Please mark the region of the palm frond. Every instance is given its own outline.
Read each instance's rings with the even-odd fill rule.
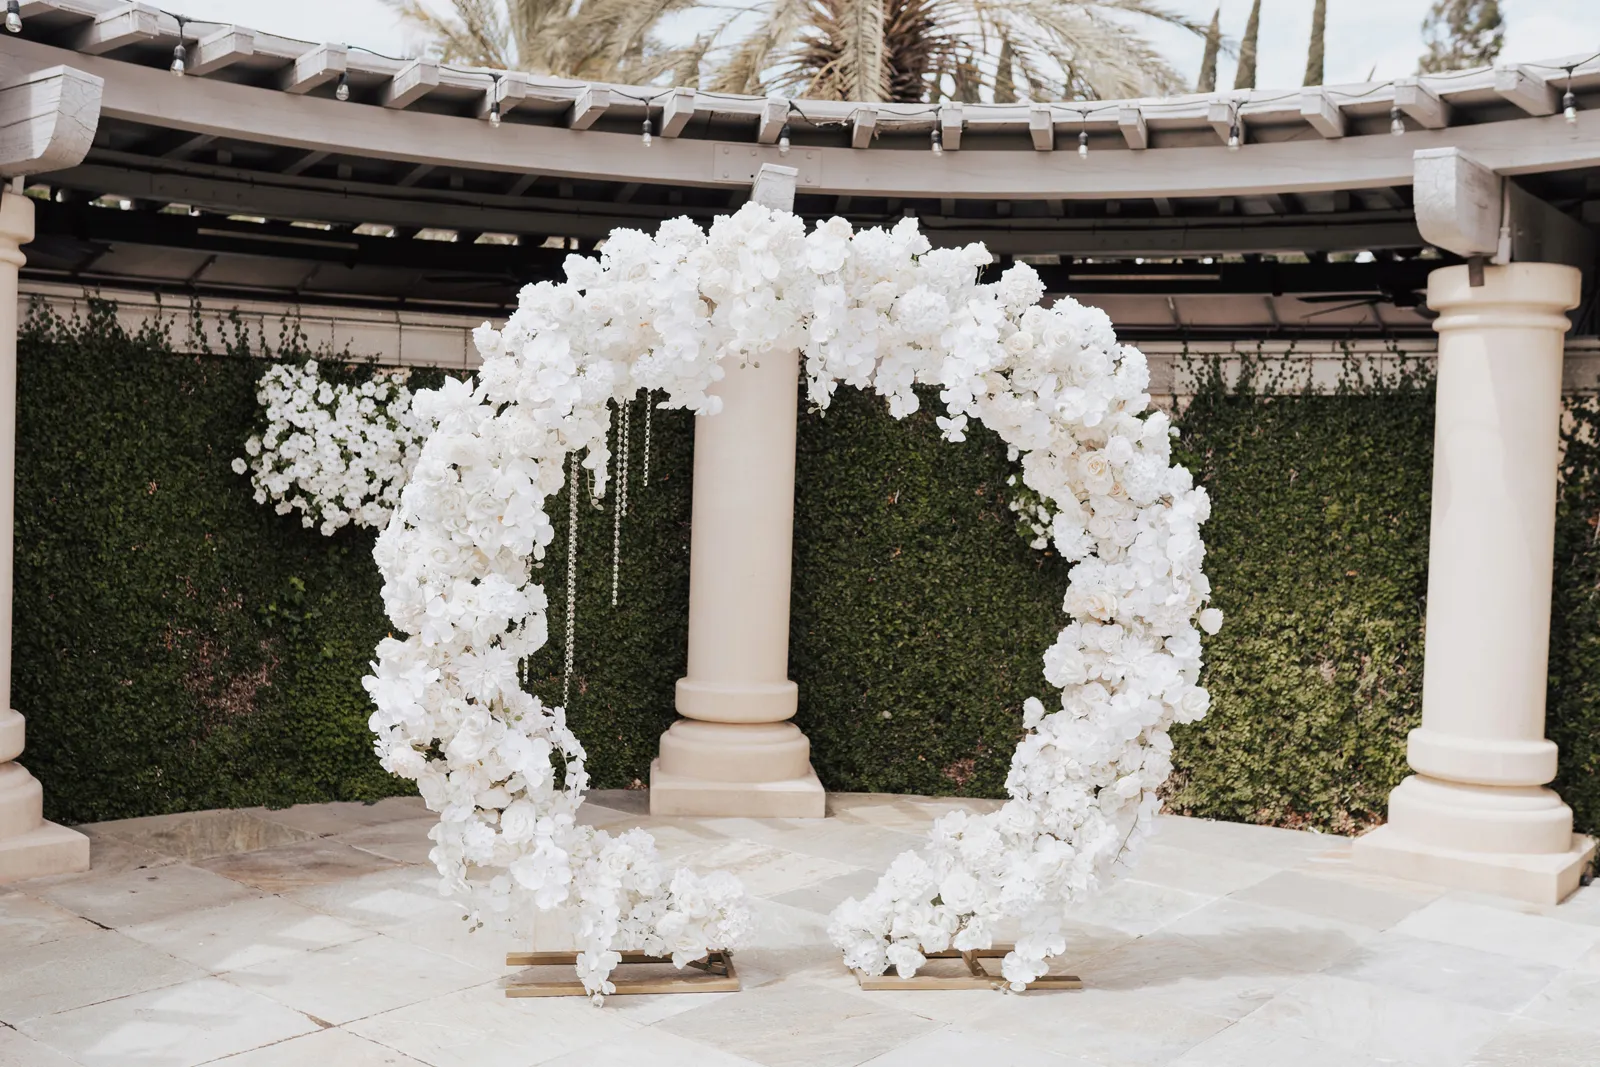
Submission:
[[[760,94],[766,91],[764,76],[778,53],[791,47],[806,25],[809,5],[808,0],[769,0],[760,25],[736,44],[727,57],[713,72],[707,89],[718,92]]]

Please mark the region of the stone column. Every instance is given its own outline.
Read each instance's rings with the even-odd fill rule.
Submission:
[[[787,678],[799,352],[770,353],[745,365],[724,365],[725,377],[710,390],[724,401],[720,414],[697,417],[695,432],[687,676],[676,683],[676,708],[682,717],[661,737],[659,758],[652,763],[650,801],[652,814],[764,817],[823,817],[826,795],[809,762],[809,740],[789,721],[797,710],[798,686]],[[754,199],[770,207],[792,210],[795,169],[765,165],[755,185]]]
[[[24,750],[25,724],[22,716],[10,708],[12,644],[13,548],[18,305],[18,270],[25,260],[19,246],[30,241],[34,233],[34,207],[30,198],[7,190],[0,198],[0,882],[89,869],[89,840],[82,833],[42,820],[43,791],[39,781],[15,760]]]
[[[1438,312],[1439,341],[1422,726],[1409,734],[1408,761],[1414,772],[1391,793],[1388,824],[1355,842],[1356,861],[1392,875],[1551,904],[1573,892],[1596,845],[1573,831],[1573,813],[1546,784],[1557,774],[1557,746],[1544,737],[1564,334],[1570,326],[1564,312],[1578,304],[1581,277],[1575,268],[1538,262],[1485,267],[1481,286],[1472,286],[1466,265],[1435,270],[1429,277],[1428,304]]]

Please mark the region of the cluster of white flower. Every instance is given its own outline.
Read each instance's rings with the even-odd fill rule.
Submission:
[[[267,416],[267,430],[244,443],[248,458],[235,458],[233,468],[239,474],[250,473],[257,503],[273,500],[278,515],[299,509],[304,527],[318,526],[325,536],[348,524],[382,528],[399,500],[400,491],[432,425],[414,410],[405,371],[382,371],[358,386],[322,380],[318,363],[312,359],[303,365],[273,364],[259,381],[257,397]]]
[[[1001,919],[1021,919],[1028,932],[1002,966],[1012,983],[1030,981],[1063,946],[1062,916],[1149,827],[1157,788],[1170,772],[1168,726],[1205,713],[1197,621],[1214,630],[1199,534],[1209,503],[1184,470],[1172,467],[1167,416],[1149,413],[1144,356],[1117,343],[1105,314],[1067,300],[1041,308],[1042,285],[1030,267],[1013,267],[995,284],[978,284],[983,247],[933,251],[913,221],[858,233],[836,218],[807,233],[798,217],[750,204],[704,231],[685,219],[665,222],[654,237],[619,229],[596,260],[568,257],[565,282],[530,285],[503,331],[482,326],[475,337],[484,361],[476,380],[417,395],[417,411],[438,423],[376,548],[389,618],[407,638],[382,641],[368,686],[378,708],[370,721],[384,766],[415,780],[440,819],[432,855],[449,888],[496,912],[575,905],[584,951],[578,967],[588,990],[603,995],[619,951],[671,952],[680,963],[735,941],[748,921],[734,880],[661,871],[647,834],[607,835],[574,820],[585,783],[583,752],[563,713],[520,690],[516,666],[546,641],[546,597],[529,573],[554,536],[545,502],[564,485],[567,455],[578,450],[603,492],[609,405],[647,389],[666,393],[664,405],[714,415],[721,402],[706,391],[734,364],[789,347],[804,351],[811,399],[825,408],[839,381],[879,392],[897,417],[917,410],[916,383],[941,386],[944,436],[958,441],[973,417],[996,430],[1022,460],[1024,479],[1049,507],[1052,542],[1074,566],[1063,605],[1071,620],[1045,658],[1045,677],[1062,691],[1055,712],[1032,699],[1007,786],[1013,799],[992,816],[941,818],[923,852],[903,855],[864,901],[847,901],[835,914],[830,933],[854,968],[913,972],[927,952],[988,945]]]

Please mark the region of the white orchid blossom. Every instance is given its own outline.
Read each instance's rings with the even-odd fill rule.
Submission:
[[[1045,972],[1045,959],[1064,950],[1066,908],[1095,890],[1149,829],[1171,766],[1168,726],[1204,714],[1198,618],[1213,632],[1199,531],[1210,505],[1171,456],[1167,417],[1149,411],[1145,357],[1118,342],[1104,313],[1063,298],[1047,308],[1036,272],[1016,265],[991,285],[976,280],[989,255],[981,246],[934,250],[913,221],[857,232],[837,217],[808,232],[797,217],[750,203],[705,231],[684,218],[663,223],[655,235],[615,230],[597,260],[568,257],[565,281],[529,285],[503,330],[482,326],[474,336],[484,361],[475,379],[415,395],[416,416],[437,423],[374,550],[396,636],[382,641],[366,685],[378,709],[370,719],[384,767],[413,780],[440,819],[431,856],[449,890],[492,912],[519,914],[565,905],[577,909],[581,981],[597,998],[614,989],[607,978],[625,950],[671,955],[680,965],[738,941],[750,923],[738,883],[726,873],[666,872],[643,830],[614,835],[576,822],[586,780],[583,750],[560,709],[521,691],[514,669],[547,641],[546,598],[531,569],[554,537],[546,503],[564,486],[572,452],[605,491],[609,407],[650,389],[667,395],[662,405],[714,416],[721,401],[708,391],[727,369],[775,350],[800,349],[812,402],[825,408],[840,382],[880,393],[896,418],[918,410],[917,384],[939,387],[944,436],[958,441],[973,419],[1005,439],[1038,501],[1040,527],[1073,566],[1063,602],[1069,621],[1044,659],[1055,707],[1030,699],[1006,788],[1012,799],[990,816],[953,813],[937,820],[922,851],[903,854],[863,900],[848,900],[833,914],[830,934],[852,968],[913,973],[931,951],[988,947],[1001,920],[1020,920],[1026,934],[1001,966],[1016,987]]]

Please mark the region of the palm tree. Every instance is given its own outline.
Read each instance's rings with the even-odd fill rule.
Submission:
[[[658,30],[664,16],[694,8],[728,8],[701,0],[446,0],[451,10],[442,15],[423,0],[387,0],[429,40],[429,52],[447,61],[605,81],[644,83],[666,81],[724,92],[876,101],[1060,99],[1125,97],[1181,91],[1181,77],[1136,27],[1137,20],[1166,22],[1203,36],[1205,28],[1162,7],[1157,0],[766,0],[754,6],[739,6],[723,22],[690,43],[674,47],[662,42]]]
[[[1206,33],[1202,62],[1195,89],[1198,93],[1207,93],[1214,92],[1216,88],[1217,62],[1221,44],[1220,21],[1220,5],[1215,11]]]
[[[1304,86],[1318,86],[1324,84],[1325,74],[1325,50],[1326,0],[1315,0],[1311,35],[1308,47],[1307,65],[1303,82]]]
[[[1261,8],[1261,0],[1254,0],[1248,20],[1245,34],[1240,47],[1240,53],[1234,87],[1236,89],[1255,89],[1257,73],[1257,53]]]
[[[1182,91],[1184,79],[1136,28],[1137,19],[1165,22],[1204,36],[1205,28],[1151,0],[769,0],[752,10],[760,22],[711,67],[710,90],[752,93],[777,91],[801,97],[870,100],[1011,99],[1115,98]]]
[[[428,41],[427,52],[445,62],[602,81],[647,83],[670,73],[687,75],[691,83],[698,77],[696,47],[676,48],[664,46],[654,34],[660,21],[667,14],[699,6],[698,0],[449,0],[450,12],[441,14],[423,0],[386,0],[409,26],[420,31]]]

